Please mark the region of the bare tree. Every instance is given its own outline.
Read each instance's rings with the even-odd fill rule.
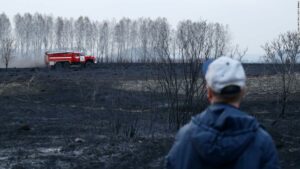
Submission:
[[[63,45],[63,32],[64,22],[62,18],[60,17],[59,16],[56,20],[55,25],[55,38],[56,48],[61,49]]]
[[[124,28],[125,30],[123,22],[120,21],[120,22],[115,25],[114,34],[114,40],[116,41],[117,55],[117,60],[115,61],[119,62],[123,62],[123,54],[125,42],[125,38],[124,37],[125,35]]]
[[[150,28],[151,20],[149,18],[145,19],[142,18],[138,21],[140,22],[139,31],[139,38],[141,51],[141,55],[139,60],[142,62],[147,62],[148,58],[149,50],[149,38]]]
[[[23,20],[21,15],[20,14],[16,14],[14,17],[14,28],[15,26],[14,31],[15,37],[17,44],[16,42],[17,52],[20,53],[22,56],[24,53],[24,38],[23,34],[24,36],[23,30],[24,32]]]
[[[246,54],[248,50],[248,48],[246,48],[242,50],[240,49],[239,45],[237,45],[232,49],[231,50],[229,56],[229,57],[234,58],[242,62],[244,57]]]
[[[85,48],[86,52],[89,52],[93,54],[94,52],[94,39],[95,41],[94,37],[95,33],[94,35],[95,29],[94,31],[93,25],[94,25],[88,17],[84,17],[84,50]]]
[[[130,28],[129,38],[130,46],[130,58],[131,62],[133,62],[137,60],[136,57],[137,53],[138,37],[138,23],[137,21],[133,21]]]
[[[43,55],[43,51],[42,53],[43,47],[43,41],[45,37],[46,28],[46,24],[44,18],[41,14],[36,13],[33,17],[33,19],[32,28],[34,33],[32,39],[32,51],[35,60],[40,59]]]
[[[34,34],[33,27],[33,16],[29,13],[25,13],[23,18],[24,26],[23,24],[24,34],[25,50],[25,54],[26,56],[30,56],[30,52],[32,51],[32,47]]]
[[[104,22],[98,25],[99,29],[98,37],[97,42],[97,52],[98,50],[99,59],[101,59],[101,61],[105,61],[107,63],[109,60],[109,53],[108,55],[109,49],[109,23],[108,21],[104,21]]]
[[[169,127],[177,121],[177,128],[182,123],[178,122],[179,119],[180,121],[179,114],[179,100],[181,81],[179,80],[178,71],[176,71],[176,64],[170,51],[170,29],[168,25],[164,23],[159,24],[161,25],[156,25],[156,27],[155,31],[157,32],[157,36],[155,44],[155,51],[156,51],[159,58],[158,64],[155,68],[157,76],[157,81],[162,91],[167,99],[168,104],[170,111],[168,115],[168,121]]]
[[[6,71],[7,69],[9,64],[12,58],[13,44],[14,41],[13,40],[11,37],[11,25],[10,21],[6,15],[7,14],[4,13],[0,14],[0,48],[1,58],[3,62],[5,65]]]
[[[228,49],[229,39],[230,41],[229,35],[228,26],[225,26],[219,23],[215,23],[210,26],[211,27],[210,30],[211,30],[213,35],[211,36],[213,45],[213,51],[212,49],[213,57],[216,58],[217,58],[226,54]]]
[[[7,14],[4,13],[0,14],[0,38],[1,40],[4,39],[8,38],[10,36],[11,32],[11,25],[10,21],[6,15]]]
[[[1,58],[3,62],[5,64],[6,72],[8,67],[8,66],[11,61],[13,58],[14,42],[15,41],[11,38],[6,38],[1,40],[0,48],[1,54]]]
[[[205,84],[204,77],[200,71],[200,67],[204,59],[213,58],[225,54],[225,49],[228,45],[227,41],[220,41],[216,44],[214,40],[216,33],[214,28],[214,24],[211,24],[206,21],[193,22],[189,20],[185,21],[179,23],[175,36],[171,36],[172,33],[165,19],[160,21],[155,23],[156,36],[151,37],[155,39],[155,50],[159,58],[159,66],[156,68],[158,77],[158,81],[168,101],[169,106],[170,106],[169,123],[174,124],[178,128],[188,120],[189,120],[190,116],[200,111],[204,106],[207,103],[205,99]],[[222,36],[219,30],[219,36],[228,38],[228,34],[224,31]],[[220,45],[216,50],[214,45]]]
[[[75,38],[77,49],[82,50],[84,48],[84,44],[83,43],[85,40],[85,36],[84,31],[85,27],[84,22],[84,17],[81,16],[76,20],[75,25]]]
[[[263,57],[266,62],[273,64],[274,71],[280,76],[281,82],[280,84],[281,88],[280,94],[281,102],[281,109],[278,118],[282,118],[285,116],[287,104],[290,97],[292,93],[291,92],[292,88],[295,84],[296,80],[296,74],[295,67],[299,58],[300,48],[300,43],[299,36],[298,32],[287,32],[287,33],[279,35],[279,37],[271,42],[267,43],[262,47],[265,51],[265,55]]]
[[[206,59],[212,57],[212,52],[223,53],[215,50],[212,41],[214,33],[213,24],[210,24],[206,21],[192,22],[188,20],[180,23],[178,27],[177,33],[180,61],[183,65],[183,84],[182,89],[184,94],[182,106],[182,111],[185,112],[180,114],[183,123],[188,120],[190,116],[196,113],[202,109],[206,103],[205,99],[205,82],[203,76],[201,75],[200,68],[201,63]],[[223,50],[223,48],[218,48],[219,50]],[[219,55],[214,55],[215,58]]]

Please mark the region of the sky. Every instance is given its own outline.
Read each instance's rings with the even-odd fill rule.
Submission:
[[[93,20],[103,20],[120,19],[124,17],[135,19],[142,17],[151,17],[149,18],[163,17],[167,18],[171,25],[175,28],[179,21],[189,19],[195,21],[201,20],[206,20],[210,22],[218,22],[229,26],[232,40],[232,45],[238,44],[241,49],[248,48],[246,60],[257,60],[264,52],[261,46],[266,43],[276,38],[280,33],[284,33],[288,31],[297,31],[297,0],[0,0],[0,13],[5,12],[11,18],[18,13],[23,14],[27,12],[34,14],[36,12],[44,14],[69,18],[71,17],[76,18],[80,16],[87,16]]]

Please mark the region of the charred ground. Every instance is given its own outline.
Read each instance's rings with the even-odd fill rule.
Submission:
[[[176,131],[168,127],[166,123],[166,108],[165,99],[161,93],[148,90],[149,84],[153,78],[152,65],[136,64],[103,64],[91,69],[76,69],[53,71],[46,69],[12,69],[7,72],[1,69],[0,73],[0,168],[28,169],[41,168],[135,168],[162,168],[164,157],[172,145]],[[298,131],[300,127],[300,89],[295,90],[290,99],[287,113],[285,118],[280,120],[275,126],[271,125],[280,106],[278,101],[279,97],[274,84],[278,83],[278,77],[273,73],[270,65],[250,64],[244,66],[249,77],[248,84],[248,93],[242,105],[241,109],[257,117],[260,121],[273,136],[279,151],[283,168],[295,169],[300,167],[299,157],[300,153],[300,135]]]

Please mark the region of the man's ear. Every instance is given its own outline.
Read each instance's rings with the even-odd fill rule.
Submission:
[[[213,96],[213,92],[211,88],[207,87],[207,97],[209,102],[211,103],[212,101]]]

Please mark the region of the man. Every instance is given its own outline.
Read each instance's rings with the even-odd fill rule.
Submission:
[[[166,164],[168,169],[280,169],[277,153],[271,137],[260,125],[255,118],[239,110],[241,100],[245,93],[246,77],[242,64],[238,61],[227,57],[220,57],[209,64],[205,73],[205,77],[207,84],[207,96],[210,103],[210,106],[200,114],[193,117],[190,122],[180,129],[178,133],[174,144],[166,158]]]

